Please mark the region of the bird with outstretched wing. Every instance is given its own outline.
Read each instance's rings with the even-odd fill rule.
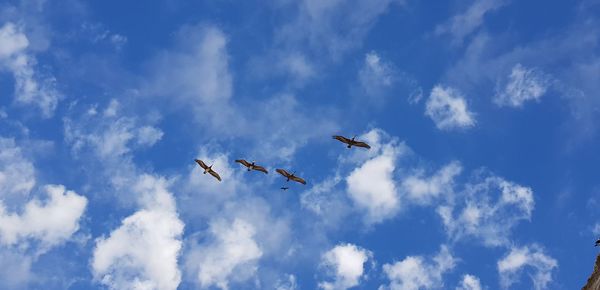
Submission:
[[[294,175],[293,173],[291,174],[285,170],[283,169],[276,169],[276,171],[282,175],[287,178],[287,181],[291,181],[289,180],[295,181],[302,184],[306,184],[306,181],[303,179]]]
[[[237,159],[239,160],[235,160],[235,162],[239,163],[245,166],[245,168],[246,166],[248,171],[254,170],[263,172],[267,174],[268,174],[268,171],[263,167],[255,164],[255,162],[253,162],[251,163],[243,159]]]
[[[351,148],[352,146],[356,147],[360,147],[370,149],[371,147],[367,143],[360,141],[356,141],[354,136],[352,139],[349,139],[343,136],[338,135],[334,135],[333,138],[343,143],[347,144],[347,148]]]
[[[210,166],[206,165],[202,160],[196,159],[195,160],[195,161],[200,167],[204,169],[203,175],[204,174],[208,173],[214,177],[219,181],[221,181],[221,178],[218,173],[217,173],[212,169],[212,165]]]

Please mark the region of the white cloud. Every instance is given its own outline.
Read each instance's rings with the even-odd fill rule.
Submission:
[[[295,276],[291,274],[290,274],[288,275],[287,276],[287,281],[283,281],[279,280],[277,284],[275,286],[275,290],[293,290],[298,289],[298,286],[296,280],[297,280]]]
[[[380,286],[379,290],[412,290],[441,288],[443,286],[442,276],[447,272],[455,267],[456,260],[451,254],[447,247],[444,244],[441,248],[439,253],[434,257],[432,261],[427,262],[422,256],[407,256],[404,260],[391,264],[383,264],[383,270],[390,282],[387,286]]]
[[[512,285],[518,280],[525,268],[529,268],[531,271],[529,275],[532,279],[533,285],[536,290],[548,288],[548,284],[552,281],[552,271],[558,267],[558,262],[551,257],[545,254],[543,249],[535,244],[531,246],[517,247],[511,247],[510,251],[505,257],[498,261],[497,267],[499,272],[501,285],[504,289],[508,289]]]
[[[258,268],[258,260],[262,257],[263,253],[261,249],[255,240],[256,229],[253,225],[242,219],[234,219],[233,221],[219,220],[212,222],[209,229],[210,241],[196,248],[187,255],[188,267],[195,270],[196,280],[202,288],[217,287],[221,289],[229,289],[230,282],[242,282],[251,278],[255,275]]]
[[[434,122],[439,130],[448,130],[460,128],[467,128],[475,125],[475,121],[474,114],[468,110],[466,101],[463,95],[454,89],[438,85],[433,88],[427,101],[425,115],[429,116]]]
[[[152,146],[162,138],[164,133],[161,130],[151,126],[143,126],[138,130],[137,139],[138,144],[145,146]]]
[[[145,89],[149,94],[172,98],[178,101],[177,105],[193,108],[199,121],[209,121],[213,124],[221,124],[227,122],[229,117],[235,117],[226,110],[233,91],[233,78],[229,70],[229,56],[227,50],[227,38],[221,30],[208,26],[197,26],[192,27],[184,27],[178,34],[179,46],[175,49],[159,54],[153,64],[153,74]]]
[[[453,38],[453,42],[456,44],[462,44],[465,38],[482,25],[486,14],[499,8],[507,4],[507,1],[503,0],[475,0],[472,5],[467,8],[464,12],[454,16],[445,23],[437,26],[435,32],[438,34],[450,34]]]
[[[248,103],[236,102],[233,96],[233,77],[229,67],[229,54],[227,48],[227,36],[216,27],[194,26],[184,28],[178,33],[179,43],[175,48],[157,56],[151,67],[152,71],[143,91],[148,94],[172,103],[177,110],[191,110],[186,112],[205,132],[205,136],[221,139],[241,138],[240,142],[245,142],[251,150],[247,153],[262,160],[289,160],[297,148],[316,138],[335,130],[337,126],[331,119],[331,113],[327,111],[303,108],[295,96],[290,94],[277,94],[270,97],[255,96],[260,102]],[[277,65],[285,65],[304,77],[309,77],[313,70],[302,54],[293,54],[277,62]]]
[[[6,23],[0,30],[0,48],[0,59],[5,59],[19,53],[25,49],[30,44],[27,38],[24,34],[20,33],[15,25],[11,23]]]
[[[435,174],[427,178],[423,178],[421,174],[409,176],[404,179],[402,183],[402,187],[406,193],[408,198],[414,202],[421,205],[426,205],[430,204],[442,194],[452,192],[454,178],[461,173],[462,168],[459,162],[452,162],[441,169]]]
[[[348,51],[360,46],[363,40],[380,15],[384,14],[394,2],[400,3],[403,1],[383,0],[372,1],[362,0],[348,2],[339,0],[329,1],[304,0],[299,2],[291,2],[297,11],[296,16],[291,22],[282,26],[278,33],[278,39],[288,47],[307,46],[320,54],[324,53],[334,59],[338,59]],[[345,19],[339,23],[338,19]]]
[[[122,221],[121,226],[115,230],[107,237],[98,238],[93,254],[92,267],[94,277],[111,289],[177,289],[181,279],[181,274],[178,268],[178,258],[182,245],[180,238],[183,232],[183,224],[177,215],[174,199],[168,189],[168,184],[166,180],[148,175],[141,175],[132,190],[135,194],[140,196],[139,202],[142,208]]]
[[[322,256],[322,264],[328,271],[332,273],[335,278],[333,282],[320,282],[318,287],[328,290],[340,289],[342,290],[354,287],[358,285],[365,272],[365,263],[370,259],[372,259],[372,253],[366,250],[351,244],[340,244],[331,249]]]
[[[120,104],[117,100],[112,99],[102,115],[92,114],[88,114],[79,120],[74,121],[68,118],[64,118],[65,136],[66,142],[71,144],[73,151],[76,153],[88,146],[104,161],[125,158],[136,146],[152,146],[162,138],[163,132],[159,129],[155,127],[147,125],[142,125],[138,119],[119,115],[119,108]]]
[[[512,69],[511,73],[504,87],[500,88],[496,87],[496,94],[493,101],[499,106],[522,107],[526,101],[538,101],[546,92],[550,86],[550,82],[549,78],[539,71],[535,69],[529,69],[517,63]]]
[[[0,241],[6,245],[13,245],[29,238],[40,240],[45,247],[50,247],[58,244],[66,240],[75,232],[79,229],[79,221],[87,205],[87,199],[79,195],[72,191],[66,191],[63,185],[49,185],[44,187],[49,199],[45,202],[35,199],[27,202],[21,214],[12,214],[7,212],[2,202],[0,202]]]
[[[41,78],[35,70],[36,60],[25,51],[29,44],[27,37],[23,34],[17,26],[9,22],[0,28],[0,69],[5,69],[9,71],[13,74],[15,81],[15,98],[16,102],[26,105],[32,104],[38,106],[41,110],[44,117],[48,117],[52,116],[57,106],[60,97],[56,87],[56,80],[52,77]]]
[[[373,130],[361,137],[361,140],[366,140],[372,145],[371,152],[362,154],[378,154],[364,162],[361,166],[353,170],[346,179],[348,195],[360,210],[366,211],[366,221],[369,223],[377,223],[396,214],[400,206],[400,201],[396,183],[394,179],[394,171],[396,167],[396,162],[399,156],[404,153],[404,149],[403,145],[398,145],[395,141],[385,144],[379,145],[378,142],[372,142],[368,139],[378,140],[380,138],[378,130]]]
[[[381,98],[386,90],[390,89],[394,83],[396,78],[395,70],[392,64],[386,61],[382,60],[380,56],[375,52],[373,51],[366,54],[364,63],[358,74],[358,77],[363,93],[372,98]]]
[[[475,276],[469,274],[465,274],[459,286],[457,286],[456,290],[481,290],[482,288],[480,280]]]
[[[600,223],[596,223],[593,228],[592,231],[593,234],[597,236],[599,236],[600,234]]]
[[[467,184],[465,191],[458,196],[462,210],[452,204],[439,206],[437,210],[443,222],[449,236],[456,240],[471,237],[481,240],[485,246],[498,246],[508,244],[511,230],[522,220],[529,220],[534,207],[533,193],[531,189],[505,180],[499,177],[493,176],[473,184]]]
[[[35,274],[31,272],[31,268],[33,261],[32,257],[18,252],[11,248],[5,249],[0,248],[0,286],[3,289],[26,289],[28,284],[35,276]]]
[[[20,199],[27,196],[33,188],[36,182],[33,164],[25,159],[21,150],[16,144],[13,139],[3,138],[0,137],[0,191],[2,194],[4,202],[12,203],[13,198]]]

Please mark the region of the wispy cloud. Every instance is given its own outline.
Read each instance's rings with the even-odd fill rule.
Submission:
[[[531,245],[520,247],[511,247],[510,252],[497,263],[497,267],[500,277],[501,286],[505,289],[509,289],[511,285],[518,281],[523,271],[527,269],[532,271],[529,275],[533,283],[533,287],[537,290],[542,289],[548,289],[548,284],[552,282],[552,271],[558,267],[558,262],[553,258],[547,255],[541,247],[537,245]]]
[[[442,205],[438,207],[437,211],[441,218],[449,236],[455,240],[471,237],[480,240],[485,246],[499,246],[509,244],[512,229],[521,221],[530,219],[534,206],[533,192],[531,188],[525,187],[496,176],[491,176],[466,185],[465,191],[457,196],[457,204]]]
[[[426,102],[426,107],[425,114],[433,120],[437,128],[441,130],[449,130],[473,127],[475,124],[475,117],[473,112],[469,111],[465,97],[460,92],[453,88],[437,85],[432,90]]]
[[[56,88],[56,80],[51,76],[42,76],[36,69],[37,62],[35,58],[26,51],[29,44],[27,37],[15,24],[8,22],[3,25],[0,29],[0,69],[8,70],[13,74],[15,81],[15,100],[18,104],[27,105],[34,105],[39,107],[44,117],[51,117],[54,113],[61,95]]]
[[[379,290],[407,290],[430,289],[436,289],[444,286],[442,276],[447,272],[453,269],[456,265],[457,260],[452,255],[447,246],[443,245],[440,250],[440,252],[428,261],[423,256],[407,256],[404,260],[391,264],[383,264],[383,270],[387,277],[390,281],[389,285],[382,285]]]
[[[453,16],[453,17],[443,24],[438,25],[434,31],[438,34],[448,34],[452,36],[452,40],[454,44],[462,44],[465,38],[474,32],[483,24],[485,15],[508,4],[508,0],[476,0],[464,11]]]
[[[513,68],[504,86],[498,85],[496,89],[496,94],[494,98],[495,103],[500,106],[522,107],[525,102],[530,101],[539,101],[542,96],[546,93],[550,85],[550,79],[543,73],[536,69],[527,68],[517,63]]]

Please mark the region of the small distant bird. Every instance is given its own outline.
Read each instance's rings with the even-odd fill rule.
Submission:
[[[306,181],[303,179],[287,172],[286,170],[282,169],[276,169],[276,171],[288,179],[286,180],[288,181],[292,180],[303,184],[306,184]]]
[[[195,158],[195,162],[198,163],[199,166],[204,169],[203,175],[204,174],[208,173],[210,174],[216,178],[217,180],[221,181],[221,178],[218,173],[215,172],[212,168],[213,165],[209,166],[206,165],[202,160],[196,159]]]
[[[248,171],[254,170],[259,171],[266,173],[268,173],[268,171],[263,167],[255,164],[255,162],[250,163],[245,160],[241,159],[237,159],[239,160],[235,160],[235,162],[239,163],[245,166],[245,168],[246,166]]]
[[[595,247],[600,246],[600,239],[598,239],[595,243]]]
[[[352,146],[359,147],[367,148],[367,149],[371,148],[367,143],[359,141],[355,141],[356,136],[351,139],[349,139],[345,137],[337,135],[334,135],[333,138],[343,143],[347,144],[347,148],[351,148]]]
[[[285,191],[289,189],[289,187],[284,187],[286,186],[280,188],[280,189]]]

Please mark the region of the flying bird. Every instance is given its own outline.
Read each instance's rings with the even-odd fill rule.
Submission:
[[[286,186],[280,188],[280,189],[285,191],[289,189],[289,187],[284,187]]]
[[[306,181],[303,179],[294,175],[293,173],[291,174],[286,171],[287,170],[281,169],[276,169],[276,171],[282,175],[287,178],[287,181],[291,181],[290,180],[298,182],[304,184],[306,184]]]
[[[210,174],[218,180],[221,181],[221,178],[218,173],[215,172],[212,168],[213,165],[209,166],[206,165],[202,160],[196,159],[195,158],[195,162],[198,163],[199,166],[204,169],[203,175],[204,174],[208,173]]]
[[[239,163],[245,166],[245,168],[246,166],[248,171],[254,170],[259,171],[266,173],[268,173],[268,171],[263,167],[255,164],[255,162],[250,163],[245,160],[241,159],[237,159],[239,160],[235,160],[235,162]]]
[[[600,239],[598,239],[595,243],[595,247],[600,246]]]
[[[337,135],[334,135],[333,138],[343,143],[347,144],[347,148],[351,148],[352,146],[366,148],[368,149],[371,148],[367,143],[359,141],[355,141],[356,136],[351,139],[349,139],[345,137]]]

